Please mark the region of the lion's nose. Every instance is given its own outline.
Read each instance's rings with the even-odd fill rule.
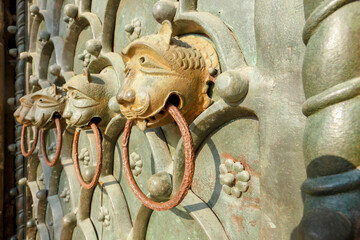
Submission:
[[[70,110],[69,104],[66,104],[64,111],[62,115],[63,118],[67,119],[71,118],[72,114],[72,112]]]
[[[28,112],[25,117],[24,119],[28,121],[33,122],[34,120],[34,107],[32,107]]]
[[[32,114],[28,114],[25,116],[25,120],[32,122],[34,121],[34,116]]]
[[[125,91],[119,91],[116,97],[118,103],[120,104],[129,103],[133,103],[135,101],[135,97],[136,95],[134,90],[131,89],[124,92]]]
[[[68,111],[65,112],[65,110],[62,116],[63,118],[67,119],[71,118],[72,114],[72,112]]]

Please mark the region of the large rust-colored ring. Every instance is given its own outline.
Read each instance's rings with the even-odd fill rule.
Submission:
[[[102,148],[101,144],[102,144],[99,130],[95,123],[91,123],[89,124],[94,134],[96,143],[97,159],[97,163],[94,177],[93,178],[90,183],[86,183],[83,178],[80,170],[78,156],[78,144],[80,132],[76,130],[74,134],[72,153],[72,156],[75,169],[78,180],[83,188],[88,189],[90,189],[96,186],[98,182],[100,176],[102,165]]]
[[[62,145],[62,131],[60,121],[61,120],[57,117],[54,118],[57,134],[57,143],[55,155],[53,160],[51,162],[48,158],[46,151],[45,136],[45,132],[46,132],[43,128],[41,131],[40,141],[41,145],[42,155],[45,162],[47,166],[52,167],[56,164],[60,156]]]
[[[21,136],[21,146],[20,144],[22,155],[25,157],[29,157],[34,151],[36,147],[38,140],[38,132],[39,130],[36,126],[35,129],[35,135],[33,144],[28,152],[26,151],[25,146],[25,140],[26,130],[27,126],[23,125],[22,127]]]
[[[154,210],[160,211],[164,211],[169,210],[177,206],[185,197],[189,190],[192,183],[194,172],[194,150],[193,143],[189,128],[185,119],[182,115],[179,109],[170,103],[167,103],[165,108],[168,113],[173,117],[177,124],[181,133],[183,140],[185,151],[185,168],[184,175],[182,180],[181,185],[177,193],[169,200],[165,202],[156,202],[147,197],[140,189],[137,184],[134,178],[130,167],[128,146],[131,130],[133,124],[133,120],[127,120],[124,130],[122,144],[121,148],[123,165],[125,174],[131,188],[134,193],[139,200],[147,207]]]

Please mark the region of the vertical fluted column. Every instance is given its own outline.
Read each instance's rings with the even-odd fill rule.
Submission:
[[[25,192],[25,188],[23,185],[19,185],[18,182],[21,178],[25,177],[26,167],[26,163],[24,158],[21,153],[20,148],[20,137],[22,125],[16,122],[15,127],[15,137],[17,149],[15,155],[15,180],[17,189],[16,204],[16,215],[17,235],[17,239],[25,239],[26,235],[26,231],[25,227],[26,217],[25,201],[26,199]],[[16,0],[16,26],[17,30],[15,40],[16,38],[16,42],[18,57],[20,53],[25,51],[26,18],[26,4],[25,0]],[[20,105],[19,104],[19,99],[24,95],[25,91],[25,70],[26,62],[17,57],[15,73],[16,73],[15,86],[15,98],[16,106]]]
[[[303,104],[303,113],[308,117],[304,137],[304,154],[308,180],[304,182],[302,189],[304,196],[304,215],[298,229],[298,239],[322,239],[326,240],[359,239],[360,235],[360,172],[358,168],[360,164],[360,57],[360,2],[352,0],[304,0],[306,20],[303,35],[304,42],[307,46],[303,66],[303,84],[307,101]]]

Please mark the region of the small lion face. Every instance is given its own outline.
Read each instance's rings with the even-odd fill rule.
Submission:
[[[108,107],[108,103],[111,97],[115,95],[116,88],[114,84],[116,77],[114,70],[110,67],[105,69],[99,74],[94,74],[86,73],[77,75],[70,79],[65,85],[65,89],[67,92],[67,102],[65,107],[63,116],[66,120],[67,124],[74,127],[87,127],[91,121],[100,121],[99,127],[105,127],[113,115]]]
[[[50,128],[53,123],[52,119],[53,119],[54,114],[58,114],[60,117],[63,113],[66,101],[65,96],[65,92],[60,88],[53,85],[53,86],[46,88],[34,93],[31,98],[34,102],[34,103],[27,116],[27,118],[31,121],[33,125],[37,126],[37,127],[46,129]]]
[[[67,92],[68,101],[65,108],[64,113],[64,118],[66,118],[66,123],[71,126],[78,127],[82,127],[88,125],[91,120],[95,117],[95,115],[99,117],[104,115],[104,108],[106,107],[106,103],[103,101],[97,101],[91,97],[82,92],[75,89],[69,88]]]
[[[26,117],[29,111],[32,107],[34,102],[31,98],[32,94],[28,94],[19,99],[20,105],[14,113],[14,117],[15,117],[17,121],[25,126],[28,126],[32,124],[31,120],[27,118]]]

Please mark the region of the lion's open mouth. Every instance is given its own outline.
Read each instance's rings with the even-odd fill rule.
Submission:
[[[136,124],[140,129],[144,131],[146,128],[150,128],[154,126],[161,125],[161,121],[162,123],[167,117],[168,119],[169,113],[165,110],[165,106],[167,102],[169,102],[180,109],[182,106],[182,101],[181,97],[178,94],[174,93],[169,96],[162,109],[157,113],[152,116],[142,119],[139,118],[134,120]]]

